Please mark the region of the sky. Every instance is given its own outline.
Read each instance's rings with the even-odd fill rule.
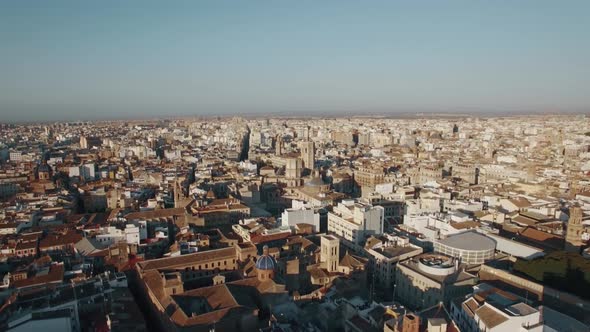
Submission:
[[[0,122],[25,121],[81,120],[195,115],[202,116],[238,114],[319,114],[323,112],[343,112],[360,114],[414,112],[585,112],[590,110],[590,1],[501,0],[493,1],[392,1],[221,0],[165,1],[62,1],[0,0]]]

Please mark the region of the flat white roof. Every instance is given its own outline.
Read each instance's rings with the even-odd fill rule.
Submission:
[[[450,236],[443,240],[437,241],[441,244],[458,249],[465,250],[475,251],[482,250],[493,250],[496,246],[496,242],[492,239],[482,234],[473,231],[469,231]]]

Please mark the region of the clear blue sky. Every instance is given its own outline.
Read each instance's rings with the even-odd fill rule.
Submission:
[[[318,1],[285,0],[209,1],[52,1],[0,0],[0,121],[67,119],[75,120],[108,117],[144,117],[193,114],[202,115],[235,113],[341,111],[352,112],[463,111],[590,111],[590,1],[511,0],[507,1]]]

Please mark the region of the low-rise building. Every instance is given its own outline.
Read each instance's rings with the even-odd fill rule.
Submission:
[[[385,234],[381,236],[369,238],[365,246],[365,250],[369,259],[369,266],[370,270],[373,274],[373,281],[380,286],[386,289],[393,289],[396,276],[396,266],[399,262],[423,253],[423,249],[410,243],[408,238],[393,236]]]
[[[474,231],[469,231],[449,236],[444,239],[434,241],[434,251],[460,260],[460,262],[467,264],[481,264],[494,258],[496,246],[496,242],[487,236]]]
[[[448,256],[437,254],[423,254],[402,262],[397,265],[396,283],[394,291],[394,298],[404,304],[412,308],[424,309],[437,304],[441,302],[447,305],[451,299],[465,295],[470,293],[473,285],[477,282],[477,277],[469,273],[464,270],[465,264],[459,264],[458,260]]]

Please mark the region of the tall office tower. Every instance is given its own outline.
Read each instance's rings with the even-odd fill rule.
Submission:
[[[301,159],[297,158],[288,158],[286,164],[286,169],[285,174],[286,178],[291,179],[293,179],[300,178],[302,166],[301,165]]]
[[[315,151],[314,142],[310,141],[303,141],[305,142],[300,142],[299,146],[300,148],[301,158],[303,162],[303,167],[306,168],[310,169],[314,169],[315,161]]]
[[[580,249],[583,244],[581,236],[583,231],[582,218],[582,209],[578,206],[572,206],[569,210],[569,216],[567,228],[565,248],[566,251],[575,252],[579,253]]]
[[[283,146],[283,142],[282,137],[280,134],[276,136],[275,143],[275,155],[279,156],[282,155],[283,149],[282,151]]]
[[[322,263],[325,263],[326,269],[330,272],[336,272],[338,268],[339,262],[339,239],[331,235],[321,235],[321,254],[320,258]]]

